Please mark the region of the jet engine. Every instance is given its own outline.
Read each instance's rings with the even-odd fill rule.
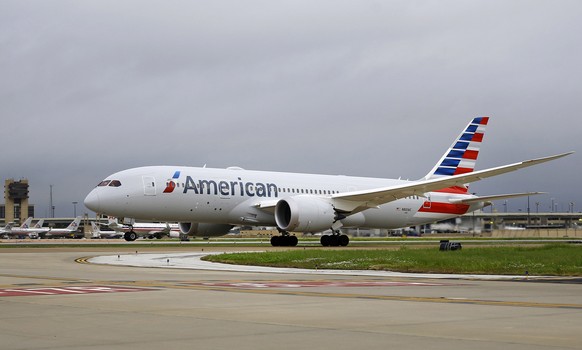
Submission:
[[[234,225],[222,224],[201,223],[191,222],[180,222],[179,225],[180,230],[183,234],[187,234],[188,236],[201,237],[213,237],[222,236],[228,233],[233,226]]]
[[[283,199],[278,202],[275,209],[275,218],[278,228],[289,232],[293,231],[300,232],[320,232],[329,229],[335,221],[335,212],[332,204],[320,197],[300,195]]]

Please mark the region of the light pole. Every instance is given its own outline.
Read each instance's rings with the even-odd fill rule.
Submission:
[[[78,202],[77,201],[73,201],[72,203],[74,207],[74,216],[72,217],[76,218],[77,214],[76,216],[76,206]]]

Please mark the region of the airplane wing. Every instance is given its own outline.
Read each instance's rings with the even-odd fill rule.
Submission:
[[[425,193],[453,186],[461,186],[465,184],[478,181],[487,178],[499,175],[564,157],[575,152],[568,152],[563,154],[523,161],[521,162],[458,175],[426,180],[416,181],[401,185],[375,189],[350,192],[333,195],[332,199],[336,208],[348,212],[376,207],[382,204],[410,196],[417,195],[423,196]]]
[[[402,185],[366,190],[348,192],[332,195],[331,198],[335,208],[348,213],[354,213],[360,211],[403,198],[415,195],[423,196],[425,193],[449,187],[458,186],[499,175],[564,157],[575,152],[569,152],[561,154],[529,160],[516,163],[458,175],[426,180],[414,181]],[[481,197],[463,200],[462,203],[478,202],[539,194],[542,192],[533,192],[531,193],[526,193]],[[272,199],[257,202],[254,206],[265,211],[273,213],[275,209],[278,199]]]

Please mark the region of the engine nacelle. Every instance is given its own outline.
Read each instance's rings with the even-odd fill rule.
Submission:
[[[221,236],[225,235],[232,229],[233,225],[223,224],[197,223],[195,222],[180,222],[179,225],[180,230],[183,234],[187,234],[188,236],[201,237],[214,237]]]
[[[320,232],[329,229],[335,221],[335,212],[332,204],[322,198],[308,195],[300,195],[283,199],[278,202],[275,209],[275,219],[278,227],[283,230],[287,231],[304,232]]]

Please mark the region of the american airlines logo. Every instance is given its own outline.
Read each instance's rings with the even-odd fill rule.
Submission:
[[[223,180],[219,181],[203,179],[195,180],[190,176],[186,176],[183,192],[185,194],[192,190],[196,194],[218,195],[226,197],[228,196],[269,197],[278,197],[278,187],[275,183],[245,182],[239,177],[237,181],[229,181]],[[168,181],[163,193],[172,193],[177,186],[174,180],[179,178],[181,172],[177,171],[172,178],[173,179]]]
[[[163,192],[164,193],[172,193],[174,190],[176,186],[175,182],[172,180],[171,180],[167,182],[167,185]],[[178,179],[180,176],[181,171],[175,171],[174,176],[173,174],[172,179]]]

